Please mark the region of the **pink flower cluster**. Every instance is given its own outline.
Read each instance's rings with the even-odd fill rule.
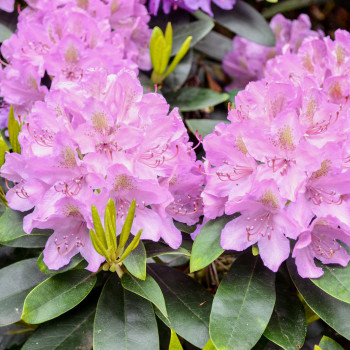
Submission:
[[[270,26],[276,38],[276,45],[273,47],[269,47],[258,44],[236,35],[233,40],[233,50],[227,54],[223,61],[223,70],[230,76],[234,78],[233,83],[228,86],[227,90],[238,88],[244,88],[249,82],[258,80],[264,78],[265,67],[268,60],[276,56],[286,52],[296,53],[305,37],[315,37],[320,38],[325,35],[320,31],[315,31],[311,30],[311,25],[309,17],[305,14],[301,14],[296,20],[288,20],[282,14],[278,14],[270,21]]]
[[[107,75],[105,69],[88,70],[79,82],[74,81],[60,85],[58,90],[53,89],[45,96],[45,102],[39,101],[35,103],[23,126],[19,138],[23,154],[8,153],[1,171],[3,177],[13,182],[14,186],[7,193],[7,199],[10,207],[20,211],[35,210],[24,218],[24,229],[28,234],[35,228],[47,228],[55,230],[47,242],[44,252],[44,261],[50,269],[57,269],[67,264],[73,256],[79,253],[89,262],[88,270],[96,271],[104,259],[93,249],[88,230],[92,228],[91,205],[95,205],[102,216],[109,197],[115,200],[117,211],[117,232],[120,232],[131,201],[136,198],[136,213],[132,230],[133,235],[143,228],[142,238],[157,241],[161,238],[173,248],[177,248],[181,242],[181,233],[174,225],[173,219],[191,225],[197,222],[203,212],[201,194],[204,177],[198,170],[192,145],[188,140],[187,131],[176,108],[169,113],[169,106],[163,97],[156,93],[143,94],[143,89],[134,72],[124,69],[117,74]]]
[[[51,82],[53,88],[63,82],[79,81],[88,69],[103,68],[108,74],[116,73],[123,67],[137,71],[137,68],[147,69],[151,68],[148,46],[151,31],[148,27],[149,16],[146,8],[141,0],[35,0],[28,0],[28,7],[20,12],[17,31],[7,40],[2,44],[1,53],[6,61],[5,66],[0,75],[0,94],[6,102],[15,105],[16,114],[27,114],[35,101],[43,100],[48,91],[47,87],[41,84],[43,78]]]
[[[349,139],[350,123],[350,33],[338,29],[333,42],[329,37],[320,39],[316,37],[305,40],[296,54],[289,51],[267,62],[265,79],[251,83],[236,96],[236,108],[229,111],[228,118],[232,124],[218,124],[213,133],[204,138],[206,160],[203,170],[208,174],[203,194],[205,218],[213,219],[224,214],[242,213],[239,217],[229,222],[222,231],[221,242],[223,248],[241,251],[254,244],[258,245],[261,257],[267,267],[276,272],[280,264],[290,256],[290,239],[297,240],[293,252],[300,276],[317,278],[323,274],[323,270],[315,265],[315,258],[326,264],[334,262],[346,266],[350,258],[340,241],[350,246],[350,143]]]
[[[172,8],[175,10],[178,8],[184,9],[190,12],[194,12],[200,9],[207,13],[211,16],[213,16],[213,13],[211,9],[211,0],[163,0],[163,9],[164,13],[168,14]],[[237,0],[213,0],[214,4],[225,10],[232,10]],[[151,15],[157,15],[161,0],[149,0],[149,10]]]

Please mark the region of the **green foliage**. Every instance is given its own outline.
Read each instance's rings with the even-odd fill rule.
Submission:
[[[176,332],[172,329],[171,330],[171,335],[169,347],[169,350],[183,350],[183,348],[177,336]]]
[[[235,261],[230,270],[224,278],[220,285],[214,298],[210,319],[210,335],[213,343],[219,350],[236,350],[251,349],[259,339],[263,333],[268,323],[274,307],[275,301],[275,274],[263,265],[260,257],[253,257],[250,252],[246,252]]]
[[[288,265],[288,269],[295,285],[309,307],[324,321],[331,327],[347,339],[350,340],[350,326],[349,322],[350,308],[350,304],[346,303],[334,298],[319,288],[308,279],[305,279],[299,276],[297,269],[293,261],[289,258]]]
[[[153,350],[159,348],[158,334],[156,321],[153,309],[151,303],[143,298],[135,294],[124,289],[117,275],[113,274],[109,278],[104,287],[98,302],[94,325],[94,335],[93,340],[94,346],[94,350],[104,350],[108,349],[119,350],[133,349],[134,350]]]
[[[41,253],[37,261],[37,264],[41,272],[45,274],[57,274],[68,271],[74,269],[80,268],[81,269],[85,268],[87,265],[85,261],[81,256],[80,254],[75,255],[71,260],[69,264],[65,266],[58,270],[52,270],[47,267],[43,260],[44,256],[43,257],[43,253]]]
[[[96,304],[92,304],[90,305],[85,305],[85,307],[76,309],[63,315],[56,319],[39,327],[34,333],[26,342],[22,348],[22,350],[57,350],[80,349],[92,349],[93,324],[96,308]]]
[[[8,125],[9,139],[12,147],[12,151],[16,153],[21,153],[21,148],[18,140],[18,136],[21,129],[21,128],[17,120],[15,119],[13,106],[11,105],[9,114]]]
[[[155,280],[148,274],[145,279],[141,281],[128,274],[124,274],[121,280],[122,286],[127,290],[136,294],[137,294],[153,303],[166,318],[168,318],[164,297],[162,292],[159,286]]]
[[[191,111],[202,109],[207,107],[211,107],[221,103],[227,101],[229,97],[229,95],[225,93],[219,93],[209,89],[204,88],[190,87],[185,87],[175,92],[168,92],[163,94],[169,104],[174,107],[178,107],[182,112]]]
[[[300,348],[304,343],[307,325],[306,324],[305,312],[302,304],[297,296],[294,292],[294,288],[290,281],[281,274],[277,274],[276,283],[276,302],[275,307],[268,325],[263,335],[286,350],[294,350]]]
[[[60,274],[54,275],[38,285],[29,293],[24,302],[23,313],[21,317],[26,323],[35,324],[41,323],[57,317],[73,308],[78,304],[89,294],[96,282],[97,278],[86,270],[73,270]]]
[[[185,121],[187,126],[194,135],[197,130],[198,134],[202,136],[203,138],[212,132],[217,124],[222,123],[228,123],[228,121],[226,120],[220,120],[200,119],[189,119]]]
[[[14,323],[20,320],[25,299],[30,291],[48,277],[41,273],[38,268],[36,262],[36,258],[23,260],[8,266],[0,270],[0,327]]]
[[[323,350],[344,350],[342,346],[340,346],[337,342],[330,338],[326,336],[323,336],[320,342],[319,347]]]
[[[142,242],[140,241],[137,247],[133,250],[131,252],[126,258],[123,262],[128,271],[133,275],[138,278],[142,280],[146,280],[146,251]]]
[[[221,232],[227,223],[237,216],[232,215],[230,216],[224,216],[218,219],[211,220],[202,227],[200,232],[197,236],[194,242],[190,262],[190,268],[191,272],[197,271],[207,266],[220,256],[224,251],[220,244]]]
[[[178,334],[185,339],[194,345],[200,348],[204,347],[209,338],[209,317],[212,301],[212,296],[200,285],[177,269],[172,268],[156,264],[149,264],[148,271],[158,283],[163,292],[170,323],[163,317],[161,313],[156,311],[158,317]]]

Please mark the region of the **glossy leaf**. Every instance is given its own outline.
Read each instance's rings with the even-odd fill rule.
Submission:
[[[177,54],[185,40],[190,36],[192,37],[191,44],[190,42],[189,48],[191,48],[198,42],[202,39],[211,31],[214,26],[214,22],[209,19],[207,20],[201,20],[193,22],[186,24],[180,24],[173,27],[173,44],[171,53],[171,57]]]
[[[169,350],[183,350],[183,348],[177,336],[176,332],[172,329],[171,330],[171,335],[169,347]]]
[[[94,350],[104,350],[108,349],[119,350],[154,350],[159,348],[159,344],[157,326],[153,309],[151,303],[136,294],[124,290],[117,275],[113,274],[109,278],[103,288],[97,307],[94,328]]]
[[[55,275],[47,279],[32,290],[27,297],[24,304],[22,318],[26,322],[32,324],[36,324],[44,322],[59,316],[71,309],[78,304],[89,294],[96,282],[97,278],[88,271],[84,270],[73,270],[64,273]]]
[[[303,306],[295,292],[294,287],[289,280],[283,278],[282,274],[277,274],[276,283],[276,302],[275,307],[268,325],[264,333],[265,337],[277,344],[286,350],[292,350],[299,349],[303,346],[306,334],[306,327],[307,329],[305,311]]]
[[[232,50],[232,40],[223,35],[213,31],[211,31],[207,36],[196,44],[194,48],[210,57],[215,59],[221,63],[225,57],[228,52]]]
[[[45,274],[56,274],[68,271],[78,267],[84,268],[88,265],[87,264],[84,259],[80,254],[75,255],[71,260],[69,264],[65,266],[58,270],[52,270],[47,267],[43,260],[43,253],[41,253],[37,261],[37,264],[40,270]]]
[[[6,26],[4,24],[0,23],[0,43],[1,43],[7,39],[12,35],[12,31]]]
[[[263,11],[263,16],[266,18],[270,18],[277,14],[300,9],[307,7],[311,5],[320,5],[329,2],[329,0],[284,0],[279,3],[272,6]]]
[[[93,304],[70,312],[44,325],[40,326],[26,342],[21,350],[57,350],[80,349],[92,349],[93,324],[95,315],[96,305]]]
[[[224,251],[220,244],[221,236],[221,231],[229,221],[233,220],[238,215],[233,215],[229,216],[224,216],[217,219],[211,220],[202,227],[200,232],[195,239],[193,246],[192,251],[190,262],[190,271],[192,272],[197,271],[207,266],[220,256]]]
[[[324,275],[317,279],[311,279],[312,282],[327,293],[338,299],[348,303],[350,303],[350,263],[345,267],[338,265],[333,264],[331,265],[325,265],[318,262],[318,266],[322,267],[324,271]]]
[[[249,350],[259,339],[263,333],[270,319],[275,303],[275,274],[263,265],[260,257],[253,257],[249,250],[235,261],[221,283],[214,298],[210,319],[210,335],[214,345],[221,350]]]
[[[138,278],[142,280],[146,280],[146,251],[142,242],[143,241],[140,241],[137,247],[133,250],[131,252],[126,258],[123,262],[128,271],[133,275]]]
[[[216,125],[220,123],[228,123],[230,122],[226,120],[222,120],[202,119],[187,119],[189,120],[185,120],[185,122],[188,127],[194,135],[197,129],[199,135],[202,135],[203,138],[209,134],[212,133]]]
[[[249,40],[265,46],[274,46],[276,41],[275,37],[267,22],[257,10],[242,0],[237,0],[233,10],[230,11],[224,10],[214,5],[213,7],[214,19],[219,24],[237,34]]]
[[[44,247],[51,231],[49,230],[40,230],[34,229],[31,234],[28,234],[23,231],[23,218],[25,214],[13,210],[7,207],[6,210],[0,218],[0,244],[14,247],[37,248]]]
[[[22,312],[24,301],[29,292],[38,284],[47,278],[47,276],[41,273],[36,264],[36,258],[33,258],[20,261],[14,264],[8,266],[0,270],[0,327],[11,324],[20,320]]]
[[[350,309],[350,304],[341,301],[332,297],[319,288],[308,279],[300,277],[297,271],[296,265],[291,258],[287,262],[288,269],[295,285],[307,304],[319,317],[340,334],[349,340],[350,340],[350,325],[349,321]]]
[[[190,87],[184,87],[176,92],[172,92],[164,93],[164,97],[166,98],[168,103],[172,106],[177,107],[183,112],[188,111],[192,111],[208,107],[214,106],[221,103],[226,101],[229,97],[229,95],[225,93],[219,93],[209,89],[204,88]]]
[[[323,336],[319,344],[319,347],[323,350],[344,350],[342,346],[340,346],[337,342],[330,338],[326,336]]]
[[[187,250],[181,247],[175,250],[170,247],[167,245],[161,242],[145,241],[143,241],[146,251],[147,257],[150,258],[158,256],[171,254],[180,255],[190,256],[190,252]]]
[[[12,151],[16,153],[21,153],[21,147],[19,143],[18,138],[19,132],[21,128],[17,120],[15,119],[13,106],[11,105],[9,114],[8,125],[9,139],[12,147]]]
[[[121,281],[123,287],[129,291],[137,294],[151,302],[155,305],[166,318],[168,318],[164,297],[162,292],[159,286],[155,280],[149,275],[147,275],[144,281],[137,279],[132,276],[128,274],[124,274]]]
[[[157,264],[148,264],[148,271],[158,283],[163,292],[170,323],[163,317],[161,313],[156,310],[157,315],[162,319],[162,321],[175,330],[175,332],[192,344],[200,348],[204,347],[209,338],[208,326],[209,324],[209,317],[212,301],[212,296],[200,285],[191,278],[180,271],[169,267]]]

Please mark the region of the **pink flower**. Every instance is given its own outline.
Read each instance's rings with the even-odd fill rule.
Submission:
[[[324,264],[338,264],[345,266],[349,263],[350,257],[345,248],[338,243],[338,240],[350,246],[350,232],[349,228],[335,218],[327,215],[326,219],[322,217],[315,219],[308,229],[301,233],[293,251],[293,255],[300,275],[305,278],[317,278],[323,275],[323,270],[315,265],[315,258],[319,260]]]
[[[15,0],[2,0],[0,4],[0,10],[2,10],[8,12],[13,12],[15,3]]]

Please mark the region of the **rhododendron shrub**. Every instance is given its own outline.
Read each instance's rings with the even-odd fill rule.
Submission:
[[[44,262],[51,269],[58,269],[69,263],[71,257],[79,253],[89,262],[88,270],[96,271],[104,259],[93,249],[89,236],[89,230],[92,226],[91,209],[92,204],[102,211],[111,197],[116,203],[117,230],[119,233],[132,199],[136,198],[136,210],[132,233],[144,229],[142,238],[157,241],[161,238],[173,248],[178,248],[181,242],[181,232],[173,225],[173,218],[180,222],[195,224],[202,213],[202,201],[200,197],[204,177],[195,166],[195,157],[184,126],[176,108],[169,113],[169,106],[161,95],[154,93],[143,94],[143,89],[132,71],[123,70],[116,75],[107,75],[103,72],[91,72],[89,77],[65,90],[52,90],[45,96],[45,102],[37,102],[26,119],[19,137],[22,154],[7,154],[5,163],[2,168],[2,176],[16,184],[7,193],[8,204],[11,208],[22,211],[35,210],[24,218],[24,231],[29,233],[35,228],[55,230],[46,245],[44,252]],[[100,91],[91,91],[97,80],[99,80]]]
[[[224,249],[243,250],[254,244],[258,245],[260,254],[266,266],[275,272],[290,253],[289,239],[296,239],[300,236],[293,252],[300,276],[313,278],[322,276],[322,270],[315,265],[314,257],[325,263],[337,263],[346,266],[350,258],[338,241],[348,244],[350,236],[349,226],[350,222],[349,194],[350,184],[348,137],[349,130],[348,87],[346,72],[347,43],[350,39],[349,32],[337,31],[335,41],[329,39],[308,38],[300,47],[297,54],[288,52],[267,63],[265,79],[249,83],[244,91],[238,94],[235,101],[236,108],[229,110],[228,118],[232,124],[217,126],[213,133],[205,138],[207,182],[203,195],[205,216],[210,219],[225,214],[242,213],[238,218],[229,222],[222,231],[221,244]]]
[[[276,15],[269,24],[265,19],[285,8],[308,6],[294,1],[215,1],[99,0],[43,0],[0,1],[0,168],[0,350],[71,350],[146,350],[173,349],[194,350],[349,349],[350,340],[350,221],[349,66],[350,34],[343,30],[336,31],[334,40],[329,25],[334,15],[347,18],[348,11],[334,2],[322,6],[315,2],[309,10],[310,17],[295,10]],[[17,30],[12,25],[18,19]]]

